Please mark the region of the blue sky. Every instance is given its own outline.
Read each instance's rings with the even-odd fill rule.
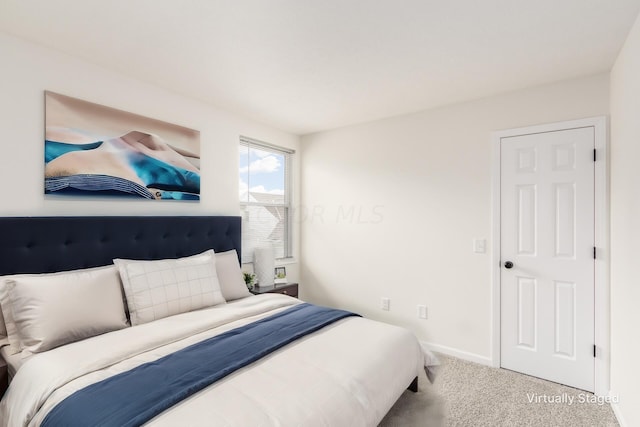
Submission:
[[[284,194],[285,172],[285,159],[284,155],[279,154],[254,148],[248,149],[246,146],[240,145],[239,152],[239,164],[240,180],[239,189],[240,195],[245,194],[247,190],[255,192],[259,192],[277,194]]]

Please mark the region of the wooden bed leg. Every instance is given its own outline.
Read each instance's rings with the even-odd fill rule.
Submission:
[[[416,376],[411,383],[408,388],[411,392],[418,392],[418,377]]]

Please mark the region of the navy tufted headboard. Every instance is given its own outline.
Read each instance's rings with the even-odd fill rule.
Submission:
[[[233,216],[94,216],[90,217],[0,217],[0,275],[62,271],[111,264],[113,258],[150,259],[174,258],[193,255],[212,248],[217,252],[236,249],[240,258],[241,240],[241,218]]]

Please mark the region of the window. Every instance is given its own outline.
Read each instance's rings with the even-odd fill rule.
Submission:
[[[242,263],[252,262],[254,248],[266,242],[273,243],[276,259],[291,257],[291,194],[290,175],[292,156],[295,151],[277,147],[245,137],[241,137],[239,148],[239,192],[242,220]]]

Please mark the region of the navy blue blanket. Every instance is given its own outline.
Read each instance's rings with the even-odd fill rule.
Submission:
[[[346,317],[358,315],[349,312],[303,303],[261,320],[203,341],[159,359],[114,376],[80,390],[65,399],[50,411],[41,426],[137,426],[141,425],[175,404],[239,369],[304,336]]]

